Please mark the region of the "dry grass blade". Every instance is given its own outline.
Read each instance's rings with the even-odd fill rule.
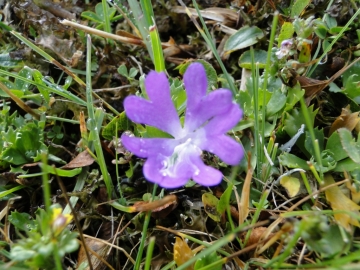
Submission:
[[[39,114],[38,114],[31,108],[27,105],[19,98],[10,91],[4,84],[0,82],[0,87],[5,93],[9,95],[12,100],[22,109],[27,113],[28,113],[34,117],[35,119],[39,120],[40,118]]]
[[[96,29],[82,25],[68,20],[64,20],[60,22],[63,23],[61,24],[68,26],[81,30],[87,33],[96,35],[102,37],[107,38],[121,42],[127,44],[137,45],[144,46],[143,42],[140,38],[138,39],[126,37],[121,36],[112,34],[107,32]]]
[[[236,11],[226,8],[221,8],[216,7],[212,8],[208,8],[200,11],[202,17],[222,23],[225,25],[235,25],[238,19],[238,15]],[[186,8],[181,6],[176,6],[172,8],[172,12],[179,13],[187,13]],[[198,16],[196,9],[192,8],[187,8],[191,14],[191,15],[196,16]]]
[[[241,195],[241,198],[239,208],[239,224],[241,224],[244,222],[248,215],[249,211],[250,189],[251,181],[253,173],[253,168],[252,170],[250,159],[251,159],[251,155],[249,153],[248,158],[248,169],[246,177],[244,183]]]

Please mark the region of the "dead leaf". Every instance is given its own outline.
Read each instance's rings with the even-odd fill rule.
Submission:
[[[189,246],[188,245],[184,240],[184,239],[180,237],[176,237],[176,240],[174,246],[174,261],[176,262],[177,266],[180,266],[186,262],[193,257],[193,253]],[[191,270],[193,269],[193,265],[186,268],[187,270]]]
[[[351,211],[359,215],[360,206],[355,203],[344,194],[338,186],[334,186],[325,190],[326,199],[330,204],[332,209],[335,210]],[[335,213],[334,216],[335,220],[343,227],[349,231],[351,228],[350,224],[355,226],[360,227],[360,223],[349,215],[345,213]],[[325,187],[335,183],[333,177],[329,174],[324,176]]]
[[[295,172],[290,175],[285,175],[281,176],[279,183],[286,191],[289,197],[292,198],[299,195],[306,195],[309,193],[308,192],[305,185],[299,172]],[[316,186],[316,180],[312,177],[308,175],[307,177],[308,179],[311,191],[312,192],[316,191],[317,187]]]
[[[142,201],[136,202],[133,206],[135,210],[133,211],[136,212],[144,212],[148,211],[157,212],[161,211],[169,207],[172,210],[176,207],[178,203],[178,199],[176,195],[172,194],[168,195],[161,199],[150,202],[146,202]]]
[[[337,72],[331,77],[327,80],[318,80],[310,78],[304,76],[300,76],[294,71],[296,70],[290,70],[290,71],[294,77],[294,80],[299,82],[300,86],[305,90],[305,96],[307,105],[309,105],[311,100],[330,84],[332,82],[340,76],[347,70],[357,62],[360,60],[360,58],[358,58],[355,60],[350,64],[344,67]]]
[[[336,119],[331,126],[330,130],[329,131],[329,136],[335,131],[340,128],[346,128],[351,131],[356,127],[360,120],[359,116],[359,112],[357,112],[351,113],[350,106],[349,104],[346,108],[343,108],[340,116],[336,118]]]
[[[93,269],[102,270],[108,269],[106,264],[99,259],[100,258],[101,258],[106,261],[111,257],[112,253],[112,252],[108,253],[109,250],[111,246],[104,243],[105,242],[95,240],[93,239],[86,238],[85,241],[86,246],[87,244],[88,250],[91,250],[90,254],[91,262]],[[79,265],[83,262],[88,262],[87,257],[85,251],[85,247],[81,246],[79,251],[78,258],[78,265]],[[84,269],[91,269],[88,267]]]
[[[280,181],[281,186],[285,188],[286,191],[290,198],[292,198],[296,196],[299,193],[301,184],[300,179],[296,177],[286,175],[281,178]]]
[[[64,166],[63,165],[62,169],[72,169],[82,167],[89,166],[94,163],[94,158],[85,150],[77,155],[74,159]]]
[[[247,242],[246,243],[245,247],[250,246],[259,242],[262,240],[262,236],[267,229],[267,227],[257,227],[252,230],[249,238]],[[242,238],[246,238],[245,237],[247,233],[248,232],[244,232],[242,235]],[[270,234],[271,237],[274,234]]]

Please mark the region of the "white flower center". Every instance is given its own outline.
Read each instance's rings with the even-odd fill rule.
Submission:
[[[193,143],[191,138],[188,138],[185,142],[176,146],[172,155],[166,158],[162,163],[163,167],[160,171],[164,177],[165,176],[176,177],[180,170],[189,170],[191,167],[194,171],[194,174],[197,175],[200,173],[199,169],[191,162],[190,157],[191,156],[201,155],[202,152],[200,148]]]

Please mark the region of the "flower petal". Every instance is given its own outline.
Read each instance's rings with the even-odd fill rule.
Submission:
[[[205,70],[202,64],[196,62],[189,65],[184,75],[184,83],[187,95],[187,109],[197,107],[197,105],[206,94],[208,84]]]
[[[227,113],[233,106],[232,98],[232,94],[229,90],[225,89],[219,89],[212,92],[208,95],[202,98],[197,105],[188,106],[186,110],[185,123],[185,130],[191,132],[197,129],[212,118],[220,114]],[[191,91],[187,89],[187,93]]]
[[[178,170],[176,175],[169,175],[162,172],[164,167],[164,163],[167,159],[167,157],[160,154],[158,155],[149,157],[146,161],[143,168],[143,172],[146,179],[154,183],[156,183],[160,186],[164,188],[177,188],[182,186],[186,184],[190,179],[192,175],[192,169],[186,164],[179,164]]]
[[[200,157],[193,157],[192,159],[193,165],[197,167],[198,170],[197,173],[194,173],[192,179],[199,184],[205,186],[211,186],[218,185],[221,181],[223,177],[223,174],[218,170],[204,164]]]
[[[154,156],[150,156],[144,165],[144,176],[149,180],[160,185],[161,187],[168,188],[177,188],[186,184],[188,180],[192,179],[202,185],[207,186],[212,186],[220,183],[222,179],[222,175],[221,172],[211,167],[205,165],[200,157],[201,151],[196,145],[192,144],[192,140],[188,140],[188,141],[176,147],[172,156],[165,156],[161,154]]]
[[[210,137],[203,141],[200,147],[204,150],[208,151],[218,156],[222,160],[226,163],[230,165],[237,165],[240,161],[244,155],[244,151],[241,145],[229,136],[223,134],[214,137]]]
[[[204,126],[205,132],[208,136],[223,134],[230,130],[231,129],[239,122],[242,117],[242,111],[239,107],[238,104],[232,103],[232,105],[230,109],[226,113],[217,115],[214,117]]]
[[[147,158],[147,157],[156,155],[161,153],[162,155],[169,156],[173,153],[174,149],[177,144],[177,140],[166,138],[139,138],[123,134],[121,137],[122,143],[125,147],[128,150],[137,156],[143,158]]]
[[[127,116],[134,122],[153,126],[174,136],[180,133],[182,129],[178,115],[170,96],[170,88],[165,73],[159,73],[152,71],[147,76],[145,80],[145,86],[150,100],[146,100],[140,97],[132,96],[127,97],[124,101],[124,105]]]

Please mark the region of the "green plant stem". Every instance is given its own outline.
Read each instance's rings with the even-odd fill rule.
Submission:
[[[302,179],[307,191],[310,194],[308,195],[312,194],[312,191],[308,180],[305,173],[306,172],[300,171],[300,176],[301,174]],[[315,200],[312,196],[311,199],[312,201],[315,205]]]
[[[46,212],[49,213],[51,212],[50,205],[51,207],[51,197],[48,173],[43,173],[42,176],[43,193],[44,197],[44,203]],[[46,165],[48,164],[47,153],[43,152],[41,155],[41,160],[44,165]]]
[[[108,5],[106,0],[102,0],[102,4],[104,19],[104,29],[107,33],[111,33],[110,21],[109,16],[109,12]]]
[[[144,270],[145,268],[145,270],[149,270],[151,269],[151,265],[152,257],[154,249],[155,243],[155,237],[150,237],[149,243],[148,245],[146,257]]]
[[[143,251],[145,244],[147,235],[148,227],[150,220],[151,215],[151,211],[147,211],[146,214],[142,232],[142,236],[138,252],[136,259],[136,263],[134,267],[135,270],[139,270],[142,258]],[[156,193],[157,185],[155,184],[153,188],[152,197],[154,199]]]
[[[81,123],[77,120],[70,119],[64,118],[53,116],[46,116],[46,119],[49,120],[53,120],[57,121],[66,122],[73,124],[77,124],[77,125]]]
[[[303,96],[300,100],[302,114],[303,114],[305,121],[305,123],[309,132],[315,152],[315,158],[318,165],[320,169],[320,177],[322,180],[323,182],[322,162],[321,157],[318,141],[315,136],[313,128],[313,124],[310,117],[308,109],[305,103],[304,97]]]
[[[56,269],[57,270],[61,270],[63,269],[60,256],[59,255],[58,247],[57,245],[53,245],[53,253]]]
[[[221,258],[221,259],[210,264],[206,266],[199,268],[195,269],[198,270],[206,270],[215,269],[213,268],[218,269],[227,262],[227,258]]]
[[[161,72],[165,71],[165,62],[162,47],[161,42],[157,28],[155,24],[149,28],[149,32],[150,36],[152,51],[153,52],[155,69],[157,72]]]
[[[99,135],[99,131],[101,127],[104,115],[104,111],[100,108],[96,109],[96,115],[94,112],[93,102],[92,95],[92,88],[91,65],[91,39],[90,35],[87,35],[87,49],[86,68],[87,72],[86,79],[86,95],[88,114],[88,122],[90,131],[89,136],[89,147],[91,150],[93,146],[94,147],[97,158],[98,163],[101,171],[108,194],[108,198],[111,199],[113,192],[113,187],[111,178],[108,172],[102,149]]]
[[[176,266],[176,262],[175,261],[171,261],[171,262],[167,264],[163,267],[162,266],[161,270],[167,270],[171,269]]]
[[[140,6],[138,2],[135,0],[128,0],[128,3],[131,10],[137,23],[137,27],[138,29],[141,34],[143,41],[154,64],[154,56],[152,52],[152,48],[150,43],[147,37],[149,34],[149,29],[151,25],[152,24],[148,24],[147,19],[146,17],[149,15],[144,16],[143,11]]]

